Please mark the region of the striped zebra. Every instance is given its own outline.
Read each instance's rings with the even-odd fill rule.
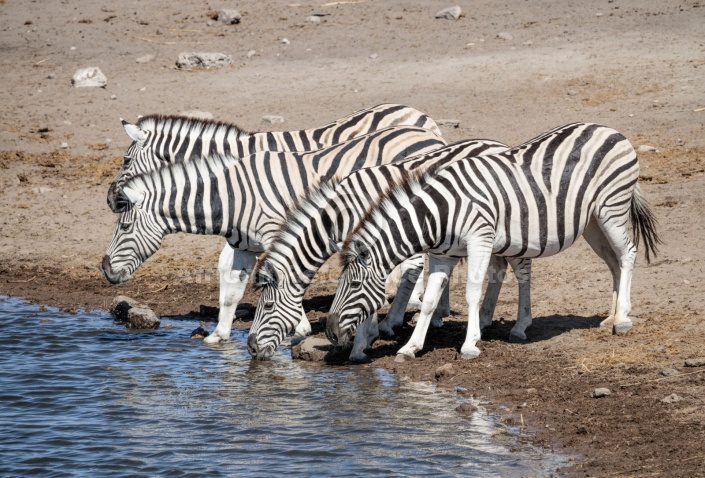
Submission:
[[[357,170],[339,182],[331,184],[324,183],[291,209],[272,243],[260,260],[254,272],[255,285],[261,292],[255,316],[248,339],[248,349],[254,358],[268,359],[282,340],[296,327],[303,313],[302,304],[305,291],[320,267],[335,253],[348,234],[366,212],[370,204],[374,204],[387,189],[413,171],[421,171],[449,164],[461,158],[500,152],[509,149],[504,144],[488,140],[466,140],[404,161]],[[387,317],[379,326],[379,330],[387,335],[394,335],[392,327],[401,324],[409,297],[423,266],[423,256],[418,255],[420,262],[406,271]],[[363,361],[367,358],[363,351],[378,334],[375,317],[370,323],[370,328],[358,329],[350,359],[354,361]]]
[[[384,300],[384,279],[394,265],[411,255],[426,251],[430,253],[429,277],[419,320],[410,341],[398,352],[398,358],[411,357],[422,348],[431,315],[437,304],[440,291],[447,282],[449,270],[463,257],[467,257],[468,268],[466,298],[469,308],[467,335],[460,352],[467,360],[481,354],[475,343],[480,339],[479,306],[482,284],[492,254],[512,258],[546,257],[564,251],[582,235],[599,257],[605,261],[613,276],[613,298],[610,315],[601,325],[611,328],[614,333],[624,333],[632,327],[630,293],[632,272],[640,239],[644,240],[647,262],[659,243],[655,219],[637,184],[639,168],[636,152],[626,138],[615,130],[594,124],[575,123],[557,128],[506,152],[458,161],[434,173],[411,179],[388,193],[359,223],[346,240],[342,252],[344,267],[328,319],[326,333],[332,342],[345,344],[358,321],[378,310]],[[630,239],[627,226],[631,219],[634,240]]]
[[[124,156],[124,163],[108,190],[107,202],[113,212],[122,212],[117,205],[117,194],[120,186],[132,177],[149,172],[170,163],[181,162],[208,156],[214,153],[242,158],[261,151],[302,152],[322,149],[390,126],[415,126],[427,129],[441,137],[441,133],[435,122],[425,114],[411,107],[395,104],[382,104],[357,112],[318,128],[297,131],[250,133],[232,124],[180,116],[151,115],[143,117],[135,125],[121,120],[126,132],[132,141]]]
[[[158,250],[164,235],[179,232],[220,235],[226,237],[233,258],[229,263],[220,259],[219,267],[221,289],[219,299],[220,309],[218,326],[206,340],[209,344],[229,340],[235,310],[244,293],[252,269],[256,260],[284,219],[287,206],[321,181],[342,177],[357,169],[402,159],[408,156],[425,153],[445,145],[442,139],[429,130],[415,127],[390,127],[322,150],[306,153],[284,153],[260,152],[243,159],[230,156],[215,155],[196,161],[177,163],[131,178],[119,189],[118,204],[122,210],[102,264],[104,275],[112,283],[126,282],[138,266]],[[296,329],[302,335],[310,332],[309,322],[302,317],[303,328]]]

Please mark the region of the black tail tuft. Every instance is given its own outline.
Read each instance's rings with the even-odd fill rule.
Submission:
[[[651,255],[656,257],[658,244],[663,244],[656,230],[657,221],[648,203],[637,184],[632,197],[630,208],[630,217],[632,225],[634,241],[635,246],[638,248],[640,239],[643,239],[645,246],[645,252],[647,263],[650,263]]]

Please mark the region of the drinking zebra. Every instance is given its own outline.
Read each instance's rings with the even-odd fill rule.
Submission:
[[[357,170],[339,182],[328,184],[324,183],[291,209],[272,243],[260,260],[254,272],[255,285],[261,292],[248,341],[248,348],[252,356],[261,359],[270,358],[278,344],[296,327],[303,313],[302,302],[305,291],[319,268],[339,249],[340,244],[369,208],[392,185],[404,178],[409,172],[441,167],[459,159],[504,151],[509,148],[504,144],[488,140],[466,140],[404,161]],[[423,258],[419,254],[420,264],[407,270],[386,319],[379,325],[379,330],[393,336],[392,327],[401,324],[411,290],[422,268]],[[367,359],[363,351],[367,346],[370,338],[377,338],[376,317],[370,321],[370,328],[358,329],[350,359],[355,362]],[[498,294],[488,293],[496,302]],[[490,314],[494,307],[488,304],[486,308]]]
[[[342,250],[344,267],[328,319],[326,333],[333,343],[346,344],[355,325],[380,307],[384,299],[384,280],[395,264],[424,250],[430,253],[429,277],[419,319],[411,339],[398,353],[400,358],[411,356],[422,349],[429,321],[450,271],[460,258],[467,256],[468,269],[466,295],[469,310],[467,334],[460,354],[468,360],[481,354],[475,343],[480,339],[479,302],[483,280],[492,254],[514,258],[546,257],[563,251],[583,235],[596,254],[605,261],[613,275],[613,298],[610,315],[603,323],[617,333],[628,331],[632,325],[628,315],[631,309],[630,290],[632,271],[640,238],[644,240],[647,262],[659,242],[655,219],[637,184],[639,168],[636,152],[626,138],[615,130],[594,124],[575,123],[557,128],[506,152],[458,161],[434,173],[412,178],[387,193],[377,206],[371,209],[347,239]],[[630,239],[627,226],[630,219],[635,240]]]
[[[261,151],[303,152],[321,149],[391,126],[415,126],[430,130],[440,137],[441,133],[435,122],[425,114],[411,107],[395,104],[382,104],[357,112],[318,128],[296,131],[250,133],[235,125],[217,121],[197,119],[181,116],[152,115],[143,117],[134,125],[122,120],[125,131],[133,141],[124,155],[124,162],[114,181],[109,186],[107,202],[113,212],[122,212],[117,203],[117,194],[120,186],[130,178],[159,168],[166,164],[185,161],[208,156],[214,153],[242,158]]]
[[[326,149],[307,153],[284,153],[260,152],[243,159],[230,156],[215,155],[196,161],[177,163],[131,178],[119,189],[117,203],[122,210],[102,264],[104,275],[112,283],[126,282],[141,263],[157,251],[165,234],[180,232],[220,235],[226,237],[233,255],[232,262],[219,261],[221,287],[219,321],[215,331],[205,339],[210,343],[229,340],[234,312],[245,291],[249,276],[257,258],[285,217],[286,206],[321,181],[342,177],[357,169],[402,159],[411,155],[425,153],[444,146],[443,140],[429,130],[413,127],[393,127],[381,130]],[[303,316],[301,321],[309,330],[299,328],[297,333],[306,334],[311,330]]]

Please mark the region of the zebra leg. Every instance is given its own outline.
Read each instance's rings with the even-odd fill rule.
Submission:
[[[409,276],[409,280],[412,281],[413,288],[407,302],[407,308],[410,307],[420,308],[422,304],[422,300],[421,296],[424,291],[423,283],[425,259],[424,256],[419,254],[403,262],[401,266],[402,281],[404,280],[404,276],[407,271],[417,268],[417,262],[420,257],[421,265],[420,271],[415,282],[412,275]]]
[[[396,295],[389,311],[383,321],[379,323],[379,332],[382,337],[394,337],[393,327],[400,326],[403,322],[404,314],[410,297],[415,286],[423,275],[424,255],[415,255],[405,261],[406,266],[398,287]]]
[[[364,350],[370,347],[379,336],[378,318],[376,313],[369,316],[357,327],[352,350],[348,359],[352,362],[361,363],[369,361],[369,357],[364,352]]]
[[[449,278],[448,282],[442,292],[439,303],[434,313],[433,317],[431,321],[431,326],[435,328],[443,327],[443,317],[449,316],[451,312],[450,307],[450,274],[452,274],[452,268],[449,274]]]
[[[237,251],[227,243],[220,255],[218,267],[220,276],[219,311],[218,324],[216,328],[209,336],[205,338],[205,343],[229,342],[232,324],[237,306],[243,296],[252,270],[256,262],[257,254],[249,251]]]
[[[441,297],[443,290],[448,283],[448,279],[453,268],[458,262],[458,258],[443,257],[430,255],[429,266],[429,277],[419,317],[413,333],[408,343],[398,351],[395,361],[403,362],[408,358],[414,358],[416,353],[422,350],[425,341],[425,337],[433,315]]]
[[[466,288],[466,300],[468,304],[468,322],[466,338],[464,343],[461,348],[461,357],[464,359],[473,359],[480,355],[480,351],[476,344],[480,340],[481,336],[479,317],[480,301],[482,297],[482,287],[492,253],[493,238],[486,235],[478,234],[467,239],[468,262],[468,274]]]
[[[608,221],[600,222],[600,227],[607,241],[611,247],[618,261],[619,267],[619,277],[617,280],[617,295],[614,319],[612,326],[613,333],[625,333],[632,328],[632,322],[628,315],[631,310],[631,302],[630,298],[631,288],[631,278],[634,265],[636,258],[636,249],[632,241],[629,236],[626,225],[626,218],[619,223],[620,217],[611,217],[611,225]]]
[[[517,320],[515,326],[511,329],[509,337],[509,342],[525,342],[527,339],[525,332],[526,328],[532,324],[531,301],[530,295],[531,285],[531,259],[527,258],[509,259],[511,265],[518,283],[519,292],[518,303]]]
[[[507,269],[507,261],[505,257],[493,255],[492,254],[488,268],[488,284],[479,314],[480,318],[480,328],[483,329],[491,324],[498,299]]]
[[[601,322],[600,327],[612,332],[614,326],[618,295],[621,275],[619,261],[606,236],[594,218],[591,218],[583,234],[583,236],[593,250],[608,266],[613,278],[612,301],[609,315],[605,320]]]

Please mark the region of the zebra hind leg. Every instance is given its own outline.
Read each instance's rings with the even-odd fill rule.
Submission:
[[[531,259],[527,258],[511,259],[509,261],[513,269],[514,274],[518,282],[519,293],[518,302],[517,320],[515,326],[511,329],[509,337],[509,342],[524,342],[528,339],[524,331],[532,324],[531,301],[530,297],[531,283]]]
[[[600,327],[612,332],[614,327],[618,295],[620,287],[621,272],[619,260],[608,239],[600,227],[596,219],[592,218],[587,225],[583,235],[586,241],[597,255],[606,263],[612,275],[613,282],[612,295],[612,301],[609,316],[601,322]]]

